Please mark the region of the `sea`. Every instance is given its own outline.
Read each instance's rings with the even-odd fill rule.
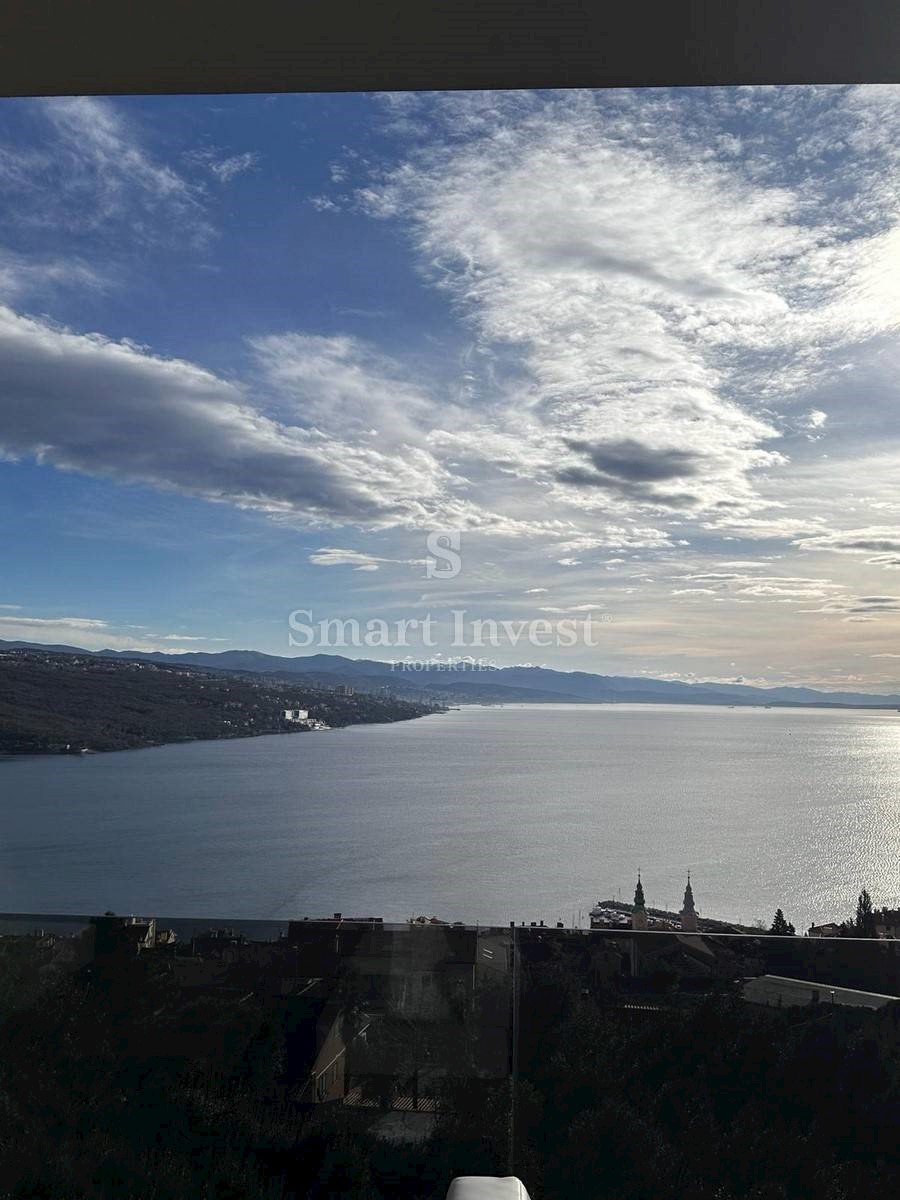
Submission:
[[[559,705],[469,706],[407,722],[71,757],[41,756],[0,760],[0,913],[117,914],[279,921],[307,916],[380,916],[392,922],[421,915],[491,925],[538,921],[588,926],[588,911],[599,899],[632,899],[638,869],[649,906],[678,910],[688,869],[700,915],[751,925],[781,908],[800,933],[813,923],[849,917],[864,886],[877,904],[896,904],[900,889],[900,712],[661,705]]]

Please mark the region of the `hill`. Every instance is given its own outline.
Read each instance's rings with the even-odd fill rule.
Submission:
[[[207,670],[248,672],[284,679],[299,675],[320,683],[347,684],[369,692],[386,689],[394,696],[426,702],[468,703],[525,702],[575,702],[668,703],[826,707],[900,708],[900,695],[840,691],[826,692],[804,687],[761,688],[739,683],[695,683],[639,677],[624,677],[529,666],[492,667],[475,664],[416,664],[415,669],[405,668],[403,664],[325,654],[279,656],[248,650],[170,654],[155,652],[101,650],[96,656],[120,661],[131,660],[191,666]],[[0,650],[18,648],[82,655],[88,653],[75,647],[0,641]]]
[[[203,669],[166,661],[161,663],[132,659],[113,659],[73,650],[0,649],[0,753],[55,753],[116,750],[183,741],[308,731],[283,719],[284,709],[307,708],[310,718],[331,727],[409,719],[435,711],[434,705],[412,703],[389,695],[337,695],[333,688],[295,678],[287,681]]]

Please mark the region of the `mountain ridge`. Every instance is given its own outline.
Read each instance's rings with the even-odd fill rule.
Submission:
[[[900,708],[900,695],[863,692],[828,692],[806,687],[783,687],[763,688],[745,684],[710,683],[621,676],[529,666],[496,667],[479,665],[419,664],[413,670],[396,663],[326,654],[279,656],[252,650],[190,651],[181,654],[133,650],[87,650],[69,645],[0,640],[0,649],[32,649],[60,653],[90,654],[100,658],[131,659],[225,671],[248,671],[260,674],[314,674],[332,677],[337,681],[386,686],[389,682],[447,692],[464,685],[467,694],[478,688],[490,689],[493,703],[507,689],[515,702],[527,702],[528,692],[535,692],[535,702],[551,702],[554,695],[561,702],[675,703],[870,708]]]

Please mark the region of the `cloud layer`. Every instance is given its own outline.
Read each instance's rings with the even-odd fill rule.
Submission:
[[[0,150],[0,185],[18,229],[69,231],[65,252],[0,250],[0,447],[4,456],[251,510],[295,530],[339,526],[304,561],[385,577],[415,577],[425,530],[465,530],[477,546],[478,588],[546,599],[546,612],[580,612],[627,598],[636,652],[649,657],[684,635],[672,613],[742,612],[744,624],[778,622],[783,645],[805,628],[842,622],[889,625],[899,608],[884,581],[900,564],[895,381],[900,367],[900,94],[897,89],[839,87],[382,96],[379,150],[342,151],[320,193],[299,205],[312,221],[384,222],[444,325],[422,332],[411,319],[420,294],[405,297],[405,312],[375,290],[360,307],[323,304],[331,316],[319,329],[255,325],[224,365],[163,356],[150,347],[23,311],[27,298],[53,287],[102,291],[108,264],[83,252],[87,232],[110,247],[209,246],[216,242],[213,199],[259,183],[268,155],[207,141],[169,158],[123,105],[101,100],[60,100],[28,106],[45,139]],[[365,341],[342,325],[369,315]]]

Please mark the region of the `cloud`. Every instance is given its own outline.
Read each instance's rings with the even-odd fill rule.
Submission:
[[[844,616],[847,620],[864,618],[871,620],[878,616],[900,613],[900,596],[879,596],[836,597],[828,599],[821,608],[801,611],[834,614]]]
[[[360,571],[373,571],[378,570],[381,563],[389,560],[361,552],[336,548],[323,548],[310,554],[307,558],[312,564],[322,566],[340,566],[349,565]]]
[[[382,564],[424,565],[426,559],[405,559],[377,556],[365,552],[331,547],[324,547],[308,555],[308,560],[315,565],[328,567],[337,566],[352,566],[355,570],[369,572],[378,570]]]
[[[159,640],[166,641],[193,642],[224,642],[228,639],[214,637],[210,637],[203,635],[188,635],[171,633],[173,634],[155,635]]]
[[[216,147],[205,147],[191,151],[184,155],[187,161],[205,168],[221,183],[227,184],[239,174],[257,168],[261,156],[255,152],[245,152],[229,156]]]
[[[118,626],[104,619],[81,617],[42,617],[16,615],[12,616],[0,616],[0,634],[4,640],[36,642],[41,645],[63,643],[74,644],[88,650],[114,649],[147,652],[156,651],[175,655],[188,652],[188,643],[205,642],[223,642],[228,639],[175,634],[153,634],[141,626]],[[167,644],[174,641],[180,644],[174,646]],[[135,636],[134,630],[140,630],[139,636]]]
[[[108,285],[108,277],[96,268],[79,259],[73,258],[45,256],[28,256],[0,248],[0,299],[9,302],[27,297],[42,296],[58,289],[70,289],[104,291]]]
[[[594,468],[600,481],[612,479],[626,483],[641,484],[654,483],[675,478],[687,478],[697,475],[701,470],[702,455],[698,452],[681,449],[654,448],[630,438],[617,442],[601,442],[589,443],[570,438],[567,443],[570,449],[584,453]]]
[[[724,561],[718,565],[727,568],[764,568],[769,566],[772,559],[758,559],[754,560],[734,560]]]
[[[574,613],[582,612],[587,613],[601,610],[607,607],[604,603],[584,603],[582,604],[563,606],[545,606],[539,607],[538,611],[557,614]]]
[[[771,583],[757,583],[739,589],[740,595],[764,598],[775,598],[791,600],[809,600],[823,598],[828,594],[820,587],[786,587]]]
[[[392,452],[325,433],[310,425],[271,418],[252,403],[243,389],[185,361],[161,359],[128,342],[113,342],[98,335],[80,335],[0,309],[0,446],[8,457],[30,456],[41,463],[129,482],[143,483],[306,523],[361,523],[372,527],[427,524],[449,512],[451,529],[478,521],[461,502],[443,504],[449,475],[425,449],[395,446]],[[315,382],[330,397],[330,380],[324,375],[311,385],[310,412],[316,412]]]
[[[278,407],[289,417],[330,432],[363,437],[382,445],[411,440],[423,443],[426,437],[425,429],[437,414],[437,407],[424,388],[417,388],[404,375],[401,366],[359,339],[347,336],[327,337],[297,333],[252,338],[249,343],[266,380],[274,392]]]
[[[900,528],[870,526],[863,528],[841,531],[798,539],[793,543],[802,550],[819,551],[825,550],[834,552],[855,554],[877,552],[886,556],[887,560],[883,565],[896,565],[892,557],[900,552]],[[879,562],[876,558],[868,562]]]
[[[0,616],[0,623],[7,625],[14,625],[21,628],[33,628],[39,630],[51,627],[82,631],[108,628],[108,623],[103,620],[77,617],[63,617],[45,618],[16,615],[17,616]]]
[[[571,465],[558,469],[555,476],[557,481],[578,487],[601,488],[638,501],[656,502],[673,508],[696,504],[697,498],[693,492],[661,492],[655,485],[675,479],[688,479],[701,474],[703,457],[701,452],[684,449],[653,447],[629,438],[614,442],[587,442],[576,439],[565,439],[568,449],[585,456],[591,466]]]
[[[7,458],[32,457],[40,463],[130,483],[140,483],[254,510],[286,523],[487,530],[509,537],[550,537],[575,528],[572,523],[542,514],[537,520],[493,509],[462,494],[471,484],[445,467],[429,447],[428,424],[435,410],[430,399],[404,378],[397,365],[355,339],[282,334],[252,342],[259,371],[248,385],[230,381],[188,361],[162,358],[131,341],[115,342],[98,334],[83,334],[0,307],[0,447]],[[611,534],[616,545],[629,535],[626,525]]]
[[[630,620],[657,633],[679,602],[708,621],[708,654],[728,641],[737,603],[773,662],[774,641],[802,624],[833,647],[833,625],[795,619],[799,606],[850,620],[876,620],[892,607],[851,593],[881,591],[863,569],[900,567],[893,438],[900,280],[900,93],[841,88],[464,94],[377,99],[396,152],[392,161],[342,158],[316,207],[395,221],[417,275],[446,304],[444,325],[432,296],[413,351],[401,325],[417,297],[395,304],[391,322],[370,325],[384,345],[334,332],[337,293],[322,295],[327,330],[256,328],[241,369],[230,355],[227,379],[194,362],[164,359],[147,348],[0,312],[0,443],[7,455],[248,508],[286,526],[351,527],[312,555],[313,565],[371,572],[414,561],[402,530],[459,529],[494,539],[470,545],[466,564],[518,597],[537,594],[549,568],[555,605],[572,612],[587,596],[629,593]],[[153,241],[163,230],[202,228],[218,186],[254,165],[218,148],[170,168],[133,115],[151,110],[105,101],[62,101],[56,109],[35,102],[47,144],[0,154],[0,177],[14,218],[75,233],[84,229]],[[60,286],[89,286],[97,262],[75,238],[64,254],[0,261],[0,278],[18,298]],[[830,554],[827,579],[807,577],[786,558],[818,550]],[[378,554],[340,548],[362,544],[355,530],[401,530]],[[860,434],[849,417],[875,395],[879,421]],[[672,618],[667,638],[685,638]]]
[[[142,145],[139,132],[116,103],[103,98],[75,97],[30,101],[31,111],[43,120],[43,133],[38,150],[4,147],[0,156],[0,189],[10,197],[9,216],[15,223],[80,233],[100,230],[108,234],[113,226],[127,225],[130,238],[145,242],[181,238],[202,244],[212,233],[205,213],[203,192],[178,174],[172,167],[155,159]]]
[[[739,580],[749,578],[738,572],[723,572],[714,571],[710,572],[701,572],[685,575],[684,579],[695,581],[726,581]]]
[[[664,114],[653,136],[646,136],[656,106],[628,93],[615,115],[581,93],[539,101],[500,97],[485,120],[466,120],[464,136],[422,149],[384,182],[359,197],[369,213],[412,221],[416,246],[437,285],[449,292],[488,345],[519,347],[529,378],[516,406],[522,458],[539,439],[553,451],[541,465],[563,500],[585,506],[598,501],[576,494],[590,488],[626,508],[643,503],[665,510],[711,511],[723,503],[749,505],[753,470],[785,463],[784,457],[762,445],[779,433],[775,427],[727,398],[720,343],[706,336],[716,327],[756,332],[788,311],[779,271],[812,244],[796,218],[800,203],[788,190],[753,186],[744,176],[715,163],[687,162]],[[685,478],[697,486],[666,488],[659,485]],[[472,117],[471,109],[459,101],[453,111]]]
[[[782,89],[589,93],[506,93],[421,97],[398,113],[388,105],[387,126],[405,145],[403,162],[356,193],[364,212],[397,222],[408,235],[424,271],[472,330],[496,384],[489,417],[452,434],[461,468],[487,491],[500,474],[523,484],[505,492],[518,501],[538,488],[558,510],[576,510],[588,527],[601,514],[635,520],[644,512],[739,539],[780,540],[812,537],[829,526],[820,506],[786,504],[779,496],[794,475],[779,439],[791,435],[798,458],[831,422],[841,398],[814,404],[823,382],[840,378],[865,340],[897,327],[900,302],[895,263],[900,252],[900,159],[890,138],[873,135],[872,103],[888,129],[900,134],[898,96],[870,102],[866,89]]]

